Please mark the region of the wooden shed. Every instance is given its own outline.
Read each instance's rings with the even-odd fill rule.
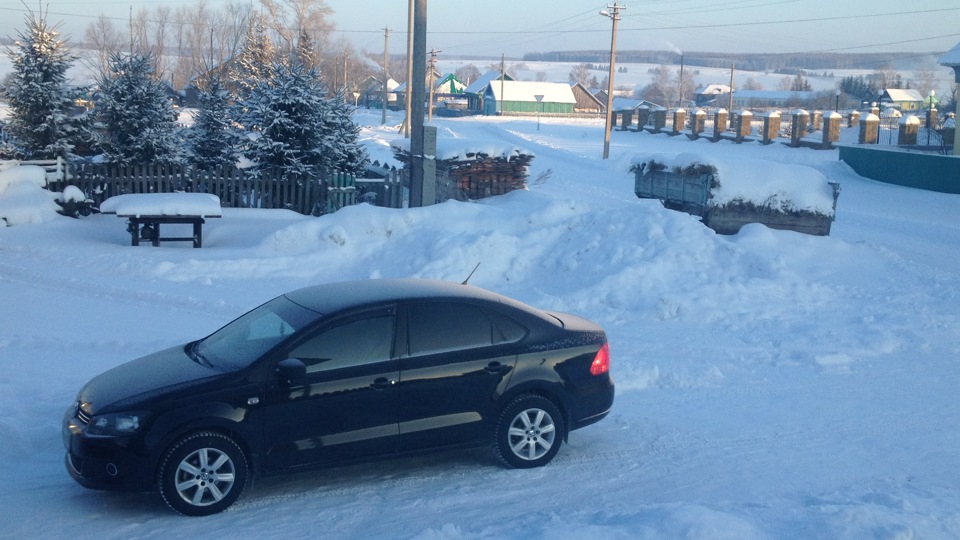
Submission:
[[[599,114],[605,112],[606,108],[606,103],[600,101],[597,96],[581,83],[577,82],[570,85],[576,100],[575,112],[580,113]]]

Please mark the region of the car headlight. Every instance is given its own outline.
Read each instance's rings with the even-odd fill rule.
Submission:
[[[94,416],[86,427],[86,433],[92,435],[112,436],[133,434],[143,426],[145,418],[143,412],[127,412],[123,413],[119,413],[98,415]]]

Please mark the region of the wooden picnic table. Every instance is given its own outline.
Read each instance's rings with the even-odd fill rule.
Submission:
[[[131,245],[138,246],[141,239],[150,240],[153,246],[159,246],[161,241],[192,241],[194,249],[202,247],[202,226],[207,218],[219,218],[222,214],[219,197],[204,193],[152,193],[150,194],[125,194],[112,197],[104,201],[100,207],[101,212],[115,215],[128,220],[128,231],[131,235]],[[160,236],[160,224],[192,224],[192,236]]]

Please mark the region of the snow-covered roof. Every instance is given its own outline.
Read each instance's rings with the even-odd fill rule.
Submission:
[[[945,66],[960,66],[960,43],[959,43],[953,47],[953,48],[938,59],[938,63]]]
[[[697,89],[697,94],[704,95],[716,95],[728,93],[730,92],[730,87],[726,85],[718,84],[711,84],[701,89]]]
[[[653,109],[661,106],[648,101],[615,96],[613,100],[613,110],[617,111],[636,110],[643,106]]]
[[[892,102],[920,102],[924,100],[923,96],[919,92],[918,90],[912,89],[886,89],[885,92]]]
[[[535,96],[543,95],[542,103],[559,103],[576,104],[576,99],[570,86],[565,83],[535,82],[526,81],[505,81],[501,84],[490,84],[489,89],[493,94],[494,98],[498,100],[518,102],[537,102]],[[501,89],[504,95],[501,99]]]
[[[774,91],[752,90],[734,90],[734,97],[738,99],[779,100],[790,100],[794,99],[805,100],[815,99],[817,95],[816,92],[808,91],[794,91],[784,90]]]
[[[500,71],[488,71],[476,80],[474,81],[466,88],[465,93],[472,94],[480,94],[484,92],[488,84],[495,80],[499,80],[501,73]],[[509,81],[514,80],[507,74],[504,80]]]

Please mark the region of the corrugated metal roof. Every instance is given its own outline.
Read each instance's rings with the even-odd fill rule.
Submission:
[[[481,94],[489,83],[495,80],[499,80],[501,73],[500,71],[488,71],[475,81],[473,82],[466,88],[465,93],[476,94]],[[505,79],[508,81],[513,80],[508,74]]]
[[[953,47],[953,48],[938,59],[938,63],[942,65],[949,66],[960,66],[960,43],[959,43]]]

